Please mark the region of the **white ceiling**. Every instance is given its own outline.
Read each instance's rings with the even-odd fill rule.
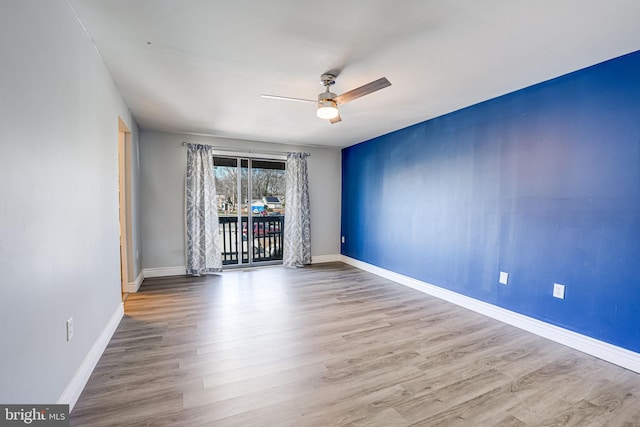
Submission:
[[[104,60],[127,105],[142,129],[201,134],[269,142],[344,147],[627,53],[640,50],[640,0],[358,0],[108,0],[69,0]],[[332,91],[340,94],[385,75],[393,85],[340,107],[343,122],[333,125],[316,117],[314,105],[260,98],[263,93],[314,99],[323,90],[319,75],[332,69],[340,72]]]

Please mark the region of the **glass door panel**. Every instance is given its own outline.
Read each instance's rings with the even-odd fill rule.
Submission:
[[[239,250],[241,243],[238,231],[243,229],[238,227],[238,218],[241,217],[242,205],[239,195],[240,184],[239,163],[238,159],[232,158],[224,158],[214,157],[216,190],[218,201],[218,210],[220,230],[223,244],[222,256],[223,264],[227,265],[239,263]]]
[[[253,237],[251,241],[253,248],[252,253],[254,262],[276,261],[282,261],[283,236],[285,177],[285,163],[281,161],[260,160],[255,159],[251,160],[251,177],[250,184],[252,196],[251,211],[251,218]]]

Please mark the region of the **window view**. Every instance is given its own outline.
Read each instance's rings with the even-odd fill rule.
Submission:
[[[223,264],[228,265],[281,261],[283,244],[285,192],[285,165],[284,161],[223,157],[214,157],[220,231],[223,241]]]

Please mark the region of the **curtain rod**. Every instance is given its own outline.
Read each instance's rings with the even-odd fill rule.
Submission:
[[[248,154],[276,155],[285,156],[289,153],[287,152],[268,151],[245,149],[234,149],[227,147],[220,147],[214,146],[210,144],[206,144],[196,143],[196,145],[207,145],[212,147],[216,150],[221,151],[233,152],[235,153],[240,152],[244,152]],[[184,147],[188,144],[185,140],[180,145]],[[302,153],[310,157],[310,153],[306,152]]]

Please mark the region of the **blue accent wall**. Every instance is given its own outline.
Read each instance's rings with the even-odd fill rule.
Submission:
[[[346,240],[341,249],[344,255],[390,270],[640,353],[640,52],[636,52],[343,149],[342,156],[342,234]],[[553,283],[566,285],[565,300],[552,298]],[[509,286],[498,283],[499,271],[509,272]]]

